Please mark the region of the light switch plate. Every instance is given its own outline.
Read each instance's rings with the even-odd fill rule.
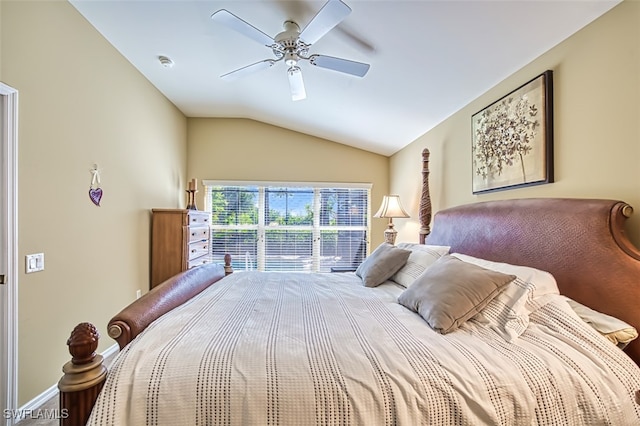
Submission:
[[[25,273],[31,273],[36,272],[44,270],[44,253],[38,253],[34,254],[30,254],[25,256]]]

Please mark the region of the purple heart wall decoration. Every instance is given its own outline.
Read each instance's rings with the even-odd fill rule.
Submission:
[[[90,188],[89,192],[89,196],[91,200],[96,206],[100,206],[100,201],[102,197],[103,193],[102,189],[100,188]]]

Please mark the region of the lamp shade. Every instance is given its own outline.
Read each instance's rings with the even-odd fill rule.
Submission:
[[[379,209],[375,214],[374,217],[385,218],[408,218],[409,216],[402,206],[399,199],[399,195],[389,195],[383,197],[382,203]]]

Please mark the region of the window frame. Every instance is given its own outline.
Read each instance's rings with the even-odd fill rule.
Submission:
[[[232,187],[258,187],[258,223],[254,225],[216,225],[212,222],[210,226],[212,238],[216,230],[244,230],[255,231],[257,235],[256,248],[256,270],[265,271],[266,262],[266,234],[270,230],[312,231],[312,267],[310,272],[320,272],[321,266],[321,235],[323,231],[362,231],[366,234],[365,247],[365,258],[370,250],[371,220],[371,183],[321,182],[258,181],[214,180],[202,180],[204,188],[204,211],[211,213],[212,206],[211,202],[212,188],[221,186]],[[313,225],[283,225],[273,226],[265,223],[265,188],[313,188]],[[366,222],[364,226],[333,226],[320,224],[320,202],[322,189],[350,190],[355,189],[365,190],[367,195],[365,216]],[[211,241],[211,250],[215,249],[212,241]]]

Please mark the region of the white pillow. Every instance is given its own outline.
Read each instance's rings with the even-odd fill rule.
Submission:
[[[623,321],[615,317],[594,310],[567,297],[564,297],[568,304],[580,318],[609,340],[623,350],[630,342],[638,337],[638,332],[634,327]]]
[[[424,271],[441,257],[449,253],[450,246],[438,246],[409,243],[399,243],[397,247],[403,249],[412,251],[405,265],[391,277],[391,280],[406,288],[408,288]]]
[[[439,252],[447,252],[444,254],[448,254],[450,250],[450,246],[430,245],[417,243],[401,242],[396,245],[396,246],[403,249],[407,250],[416,251],[426,251],[435,250]]]
[[[559,292],[555,278],[548,272],[529,267],[489,261],[462,254],[456,253],[452,255],[462,260],[489,269],[507,274],[516,275],[516,279],[506,286],[502,292],[486,305],[484,309],[473,317],[474,321],[485,324],[497,332],[509,342],[513,341],[525,331],[529,323],[529,315],[547,302],[545,295],[554,294],[559,294]]]

